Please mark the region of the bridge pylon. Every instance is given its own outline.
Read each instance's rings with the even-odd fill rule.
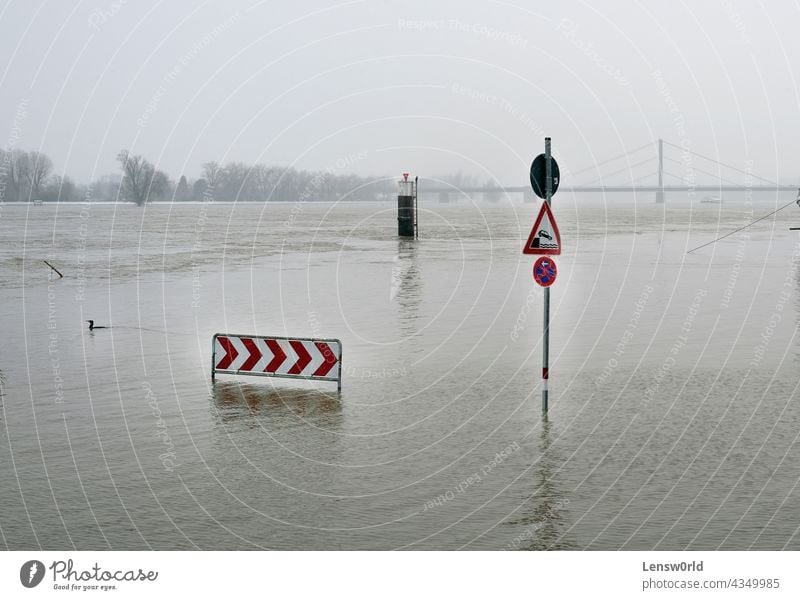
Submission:
[[[658,189],[656,192],[656,196],[655,200],[657,204],[663,204],[665,201],[665,194],[663,180],[663,140],[658,138]]]

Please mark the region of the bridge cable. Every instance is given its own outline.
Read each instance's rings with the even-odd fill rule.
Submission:
[[[648,174],[641,177],[640,177],[632,182],[632,185],[635,187],[644,180],[650,178],[654,178],[657,176],[657,172],[652,172]]]
[[[602,175],[601,177],[595,179],[590,182],[582,185],[588,186],[592,185],[597,182],[623,172],[632,170],[634,168],[647,163],[651,162],[652,159],[648,157],[648,158],[632,165],[629,165],[621,169],[616,171],[609,174]]]
[[[793,200],[772,212],[757,219],[722,236],[718,238],[688,251],[687,254],[691,253],[697,250],[719,241],[753,225],[758,222],[763,220],[771,216],[797,202],[800,207],[800,191],[799,192],[797,200]]]
[[[703,155],[678,146],[667,141],[663,141],[664,144],[678,149],[712,162],[746,175],[777,186],[779,184],[775,182],[755,175],[751,173],[733,166]]]
[[[605,160],[599,163],[596,163],[588,167],[582,169],[578,171],[568,173],[573,176],[595,169],[598,167],[626,156],[632,155],[644,149],[652,146],[652,143],[648,143],[634,149],[624,153]]]
[[[691,169],[700,173],[713,177],[718,178],[719,180],[732,185],[737,186],[742,185],[738,182],[735,182],[726,178],[722,177],[719,173],[715,174],[704,170],[697,167],[692,166]],[[671,162],[681,165],[684,164],[680,161],[665,157],[665,160]]]
[[[661,172],[663,173],[663,174],[674,178],[680,182],[680,183],[685,184],[685,179],[677,175],[671,173],[665,170]]]

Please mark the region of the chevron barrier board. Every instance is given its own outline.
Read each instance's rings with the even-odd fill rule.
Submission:
[[[332,381],[337,381],[337,388],[341,391],[341,377],[342,345],[339,339],[295,338],[217,333],[213,336],[212,347],[212,382],[217,374],[251,375]]]

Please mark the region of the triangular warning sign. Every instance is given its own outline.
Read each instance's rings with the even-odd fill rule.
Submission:
[[[548,202],[544,202],[526,243],[523,249],[523,254],[546,255],[561,255],[561,243],[559,231]]]

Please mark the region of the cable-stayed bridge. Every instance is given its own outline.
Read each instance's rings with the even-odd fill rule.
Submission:
[[[759,176],[745,169],[728,164],[660,138],[655,144],[651,142],[576,171],[565,171],[562,167],[561,178],[569,182],[559,186],[559,192],[618,193],[622,192],[653,193],[656,203],[663,203],[670,192],[685,193],[715,193],[719,195],[730,192],[750,192],[755,193],[796,191],[798,186],[778,183]],[[459,196],[480,193],[487,199],[499,200],[503,194],[522,193],[526,199],[532,199],[533,193],[530,186],[483,186],[461,187],[439,183],[434,186],[420,186],[420,194],[438,194],[441,202],[457,200]]]

